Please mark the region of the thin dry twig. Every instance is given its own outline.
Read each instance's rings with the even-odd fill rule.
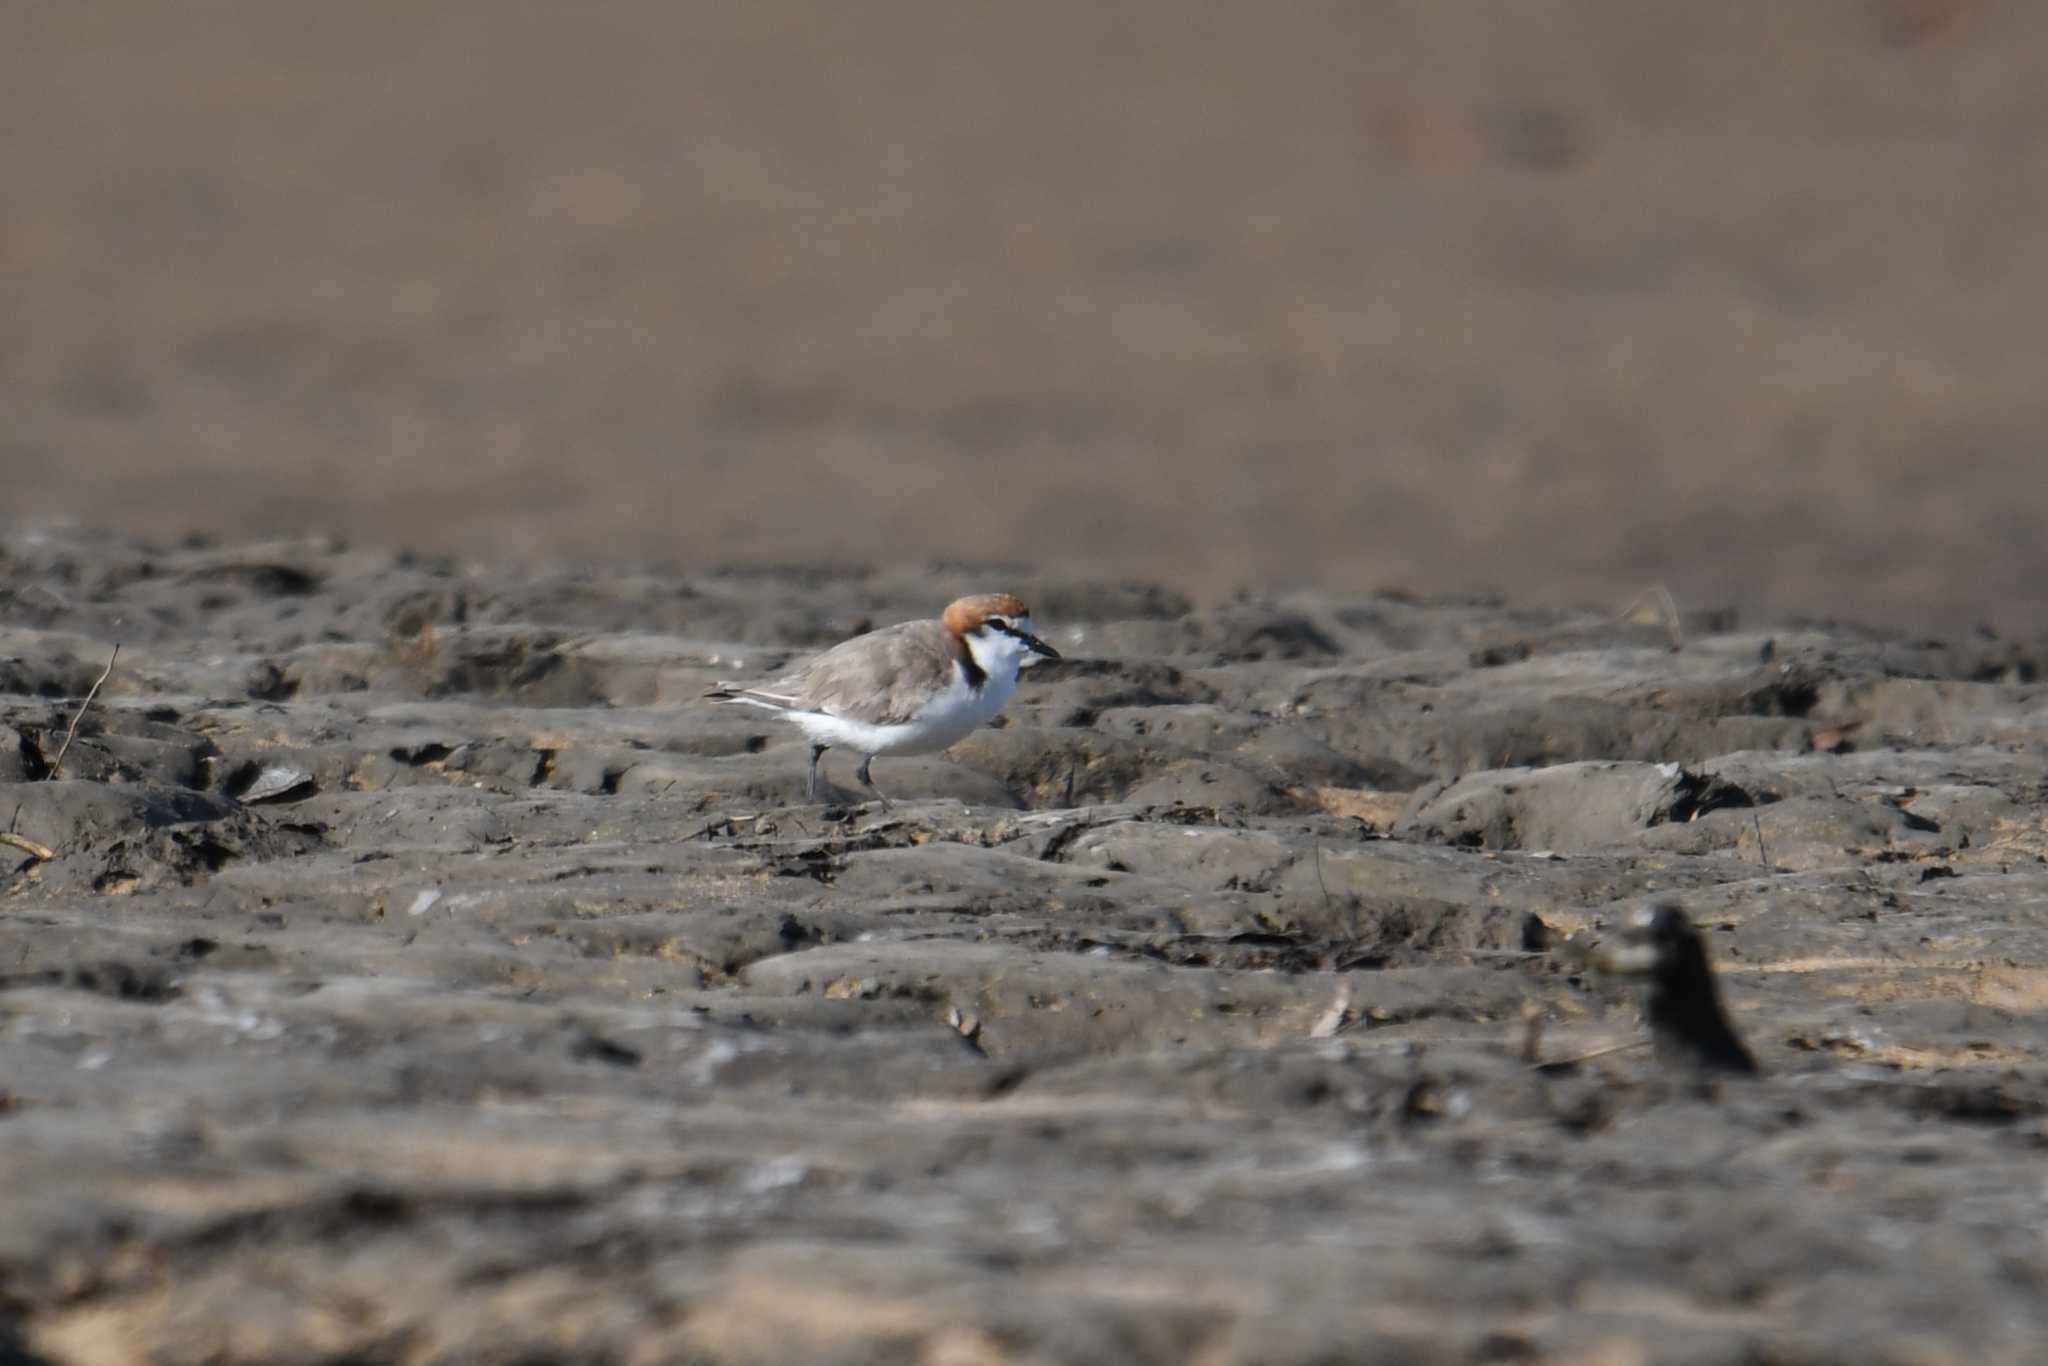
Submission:
[[[1680,616],[1675,599],[1665,584],[1656,583],[1638,593],[1619,617],[1624,622],[1636,619],[1637,610],[1644,605],[1645,599],[1653,599],[1658,607],[1662,623],[1667,628],[1673,650],[1682,650],[1685,642]]]
[[[21,835],[9,831],[0,833],[0,844],[18,849],[30,855],[38,861],[51,861],[56,857],[55,852],[50,848]]]
[[[1680,613],[1674,598],[1666,586],[1660,583],[1656,587],[1656,591],[1664,608],[1674,650],[1684,649],[1685,639]]]
[[[1308,1037],[1312,1039],[1326,1039],[1334,1036],[1342,1029],[1350,1004],[1350,984],[1346,982],[1340,984],[1331,1004],[1309,1030]]]
[[[118,641],[114,646],[107,666],[92,686],[67,729],[67,733],[48,774],[48,780],[54,781],[59,777],[64,758],[76,734],[79,724],[101,687],[110,675],[117,659],[120,645]]]
[[[1758,844],[1760,864],[1767,869],[1772,867],[1769,857],[1759,817],[1753,808],[1752,813],[1753,826]]]
[[[1320,839],[1312,844],[1314,870],[1326,911],[1331,906],[1332,898],[1324,879],[1320,855]],[[1347,926],[1348,932],[1354,941],[1358,938],[1357,905],[1355,898],[1348,909],[1347,918]]]
[[[1650,1040],[1636,1040],[1595,1049],[1575,1055],[1536,1062],[1530,1065],[1540,1068],[1555,1068],[1572,1066],[1606,1056],[1649,1046]]]
[[[1541,1008],[1533,999],[1525,999],[1521,1009],[1523,1029],[1520,1051],[1521,1060],[1532,1065],[1541,1063],[1541,1042],[1545,1018]]]

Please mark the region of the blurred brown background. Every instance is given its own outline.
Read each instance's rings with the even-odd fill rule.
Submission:
[[[999,559],[1190,582],[1501,589],[1529,601],[1625,601],[1660,579],[1686,604],[1897,619],[1947,631],[2040,619],[2048,398],[2048,6],[2003,0],[1415,0],[1411,3],[1054,4],[445,0],[16,3],[0,40],[0,455],[8,519],[62,516],[173,537],[195,528],[244,537],[308,530],[487,555],[587,555],[669,561]]]

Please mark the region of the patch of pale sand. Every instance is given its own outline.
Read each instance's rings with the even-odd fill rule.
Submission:
[[[937,1307],[910,1299],[835,1289],[804,1280],[759,1273],[743,1273],[730,1279],[722,1290],[694,1305],[684,1334],[693,1347],[719,1359],[799,1360],[865,1340],[907,1352],[915,1342],[920,1348],[905,1360],[979,1365],[1013,1360],[999,1345],[971,1326],[945,1323]]]
[[[1985,1041],[1968,1043],[1954,1048],[1895,1046],[1859,1052],[1858,1058],[1907,1071],[1924,1071],[1987,1068],[2005,1069],[2016,1065],[2037,1062],[2038,1058],[2027,1050],[1997,1045]]]
[[[1645,1284],[1594,1280],[1577,1290],[1572,1306],[1575,1314],[1651,1318],[1661,1322],[1698,1327],[1718,1327],[1730,1329],[1763,1329],[1777,1322],[1776,1316],[1752,1307],[1717,1305],[1703,1302],[1688,1293]]]
[[[377,1302],[325,1302],[281,1275],[277,1284],[252,1287],[227,1284],[227,1277],[211,1274],[179,1281],[162,1280],[133,1293],[110,1293],[39,1319],[30,1327],[29,1342],[39,1357],[81,1366],[142,1366],[165,1359],[159,1345],[167,1340],[196,1341],[201,1347],[193,1359],[233,1361],[356,1359],[387,1327]],[[298,1302],[288,1309],[278,1305],[287,1296]],[[229,1303],[241,1306],[236,1314],[225,1311]],[[251,1300],[261,1301],[261,1311],[252,1311]]]
[[[1974,843],[1970,849],[1958,851],[1950,861],[1973,865],[2013,860],[2017,857],[2048,861],[2048,817],[2032,815],[2022,820],[2002,819],[1992,823],[1989,839]]]
[[[1821,973],[1835,971],[1869,970],[1873,971],[1898,970],[1915,966],[1887,957],[1816,956],[1804,958],[1791,958],[1759,962],[1718,961],[1715,966],[1718,974],[1726,976],[1733,975],[1791,973]]]
[[[102,1298],[79,1308],[46,1317],[33,1325],[29,1335],[30,1347],[41,1356],[82,1366],[144,1366],[151,1359],[148,1345],[155,1337],[151,1327],[174,1295],[168,1283],[142,1296],[131,1296],[118,1301]]]
[[[1313,797],[1326,813],[1341,818],[1357,818],[1378,832],[1390,829],[1404,812],[1412,799],[1413,793],[1334,787],[1319,787],[1312,790]]]
[[[1592,913],[1573,911],[1559,908],[1547,907],[1541,912],[1541,919],[1554,935],[1567,937],[1582,933],[1594,924],[1595,917]]]
[[[314,1198],[330,1187],[332,1178],[317,1174],[266,1175],[209,1179],[198,1177],[142,1177],[109,1181],[103,1188],[107,1197],[158,1215],[182,1217],[201,1216],[216,1219],[295,1205]]]
[[[1870,983],[1871,998],[1880,1000],[1957,998],[1996,1009],[2012,1011],[2033,1011],[2048,1008],[2048,968],[1974,964],[1957,965],[1961,970],[1931,974],[1911,981]]]
[[[1724,976],[1784,974],[1870,973],[1870,978],[1821,984],[1829,994],[1868,1003],[1887,1003],[1905,1000],[1960,999],[2000,1010],[2031,1011],[2048,1008],[2048,967],[2027,967],[1971,960],[1937,960],[1915,963],[1875,957],[1813,957],[1758,963],[1722,963],[1717,970]]]

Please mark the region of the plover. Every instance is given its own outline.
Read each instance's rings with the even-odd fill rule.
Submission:
[[[1617,943],[1601,945],[1592,956],[1593,965],[1609,973],[1648,978],[1643,1014],[1659,1058],[1664,1064],[1701,1072],[1756,1074],[1760,1068],[1727,1019],[1701,935],[1677,904],[1661,903],[1634,912],[1616,936]]]
[[[799,725],[811,743],[807,798],[821,800],[820,758],[833,745],[855,750],[864,756],[855,777],[887,807],[889,803],[871,779],[870,765],[876,756],[933,753],[951,746],[998,715],[1012,695],[1019,669],[1029,654],[1058,659],[1058,651],[1034,635],[1028,607],[1011,594],[991,594],[958,598],[938,618],[896,624],[845,641],[774,681],[755,685],[723,682],[705,695],[714,700],[751,705],[780,713]]]

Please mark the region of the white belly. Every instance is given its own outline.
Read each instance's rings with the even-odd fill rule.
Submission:
[[[949,747],[996,717],[1014,692],[1015,676],[990,675],[979,693],[969,688],[956,668],[951,686],[937,695],[912,721],[893,725],[877,725],[817,712],[787,712],[787,716],[798,724],[813,743],[840,747],[871,755],[903,755],[933,753]]]

